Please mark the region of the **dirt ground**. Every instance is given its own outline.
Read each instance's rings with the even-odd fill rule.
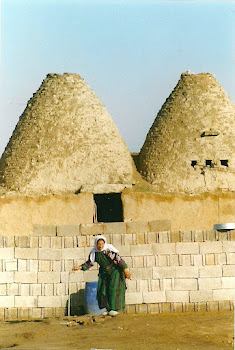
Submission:
[[[70,317],[72,318],[51,319],[28,321],[5,321],[0,322],[0,349],[51,350],[90,350],[91,348],[100,349],[125,350],[145,350],[149,349],[154,350],[206,350],[233,349],[234,333],[234,317],[233,312],[226,311],[222,312],[206,312],[182,313],[151,315],[145,315],[141,314],[135,315],[119,315],[115,317],[90,316]]]

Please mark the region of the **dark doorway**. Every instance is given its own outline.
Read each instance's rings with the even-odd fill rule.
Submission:
[[[123,213],[121,197],[121,193],[111,193],[107,194],[96,194],[95,193],[94,198],[97,208],[97,221],[100,222],[122,222],[123,220]]]

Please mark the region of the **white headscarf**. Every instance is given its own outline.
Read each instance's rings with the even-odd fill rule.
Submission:
[[[106,243],[106,238],[104,236],[100,235],[99,235],[95,237],[94,244],[94,248],[91,250],[90,255],[90,260],[93,265],[95,261],[95,253],[97,252],[104,251],[108,248],[110,250],[115,253],[118,253],[118,251],[113,245],[109,244]],[[99,240],[103,240],[104,242],[104,246],[102,250],[99,250],[97,247],[97,243]]]

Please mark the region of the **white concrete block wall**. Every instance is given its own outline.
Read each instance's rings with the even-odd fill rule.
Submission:
[[[198,231],[176,234],[165,232],[124,233],[106,235],[109,242],[115,245],[128,265],[133,279],[127,281],[126,303],[128,312],[156,312],[191,309],[198,310],[202,304],[207,309],[233,308],[233,303],[235,291],[235,241],[201,241],[207,234]],[[85,287],[85,283],[98,279],[98,268],[97,264],[90,270],[85,272],[81,271],[70,274],[70,284],[68,285],[69,274],[74,265],[79,265],[86,260],[93,245],[93,235],[86,236],[32,237],[0,237],[0,318],[19,317],[53,317],[64,314],[68,300],[68,291],[75,296],[77,306],[82,308],[84,303],[81,292]],[[196,242],[197,236],[201,240]],[[181,241],[176,240],[180,237]]]

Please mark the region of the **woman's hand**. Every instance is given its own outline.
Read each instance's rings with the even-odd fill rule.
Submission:
[[[126,278],[129,279],[131,278],[131,276],[130,272],[126,269],[124,269],[124,273]]]
[[[82,268],[81,266],[75,267],[77,266],[73,266],[72,271],[75,271],[83,269]]]

